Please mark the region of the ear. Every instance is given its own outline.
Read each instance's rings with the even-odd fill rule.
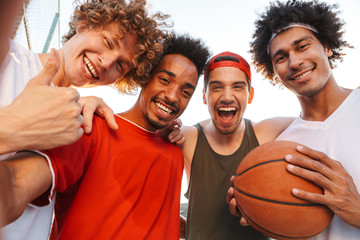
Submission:
[[[328,58],[332,56],[333,54],[332,50],[330,48],[326,47],[325,50]]]
[[[206,104],[207,104],[206,98],[205,95],[205,90],[204,89],[202,90],[203,94],[203,103]]]
[[[85,25],[83,24],[79,24],[76,28],[76,34],[79,34],[83,32],[87,29]]]
[[[254,89],[252,86],[249,93],[248,102],[248,104],[251,104],[252,101],[254,96]]]

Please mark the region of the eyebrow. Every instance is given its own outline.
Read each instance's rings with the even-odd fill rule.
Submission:
[[[305,36],[299,39],[294,41],[291,45],[294,46],[298,45],[300,43],[305,40],[312,39],[310,40],[314,40],[315,39],[311,36]],[[273,59],[278,55],[283,54],[285,51],[282,49],[279,50],[275,53],[273,55],[271,59]]]
[[[176,73],[175,75],[174,73],[169,71],[165,69],[162,69],[158,71],[161,72],[165,73],[171,77],[176,77]]]
[[[165,69],[162,69],[158,71],[166,74],[170,76],[171,77],[176,78],[176,74],[173,74],[175,73],[169,71]],[[185,86],[193,90],[195,90],[195,86],[192,84],[188,82],[187,83],[186,81]]]
[[[247,83],[248,82],[244,80],[240,80],[240,81],[233,82],[232,85],[241,84],[242,84],[246,85]],[[209,84],[209,85],[216,84],[222,84],[222,82],[218,80],[213,80],[215,81],[211,81]]]

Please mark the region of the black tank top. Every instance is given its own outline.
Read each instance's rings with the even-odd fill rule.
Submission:
[[[186,194],[189,200],[186,229],[186,239],[193,240],[229,240],[233,239],[240,240],[246,240],[269,239],[251,227],[242,227],[239,223],[239,217],[232,216],[226,203],[226,196],[231,176],[235,174],[238,165],[245,155],[259,144],[255,134],[250,120],[245,119],[245,131],[241,145],[232,155],[220,155],[212,150],[199,123],[194,126],[198,128],[198,135],[197,142],[191,166],[191,173],[188,191]]]

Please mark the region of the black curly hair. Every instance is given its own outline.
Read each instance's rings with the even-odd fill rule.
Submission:
[[[260,15],[259,19],[255,23],[255,31],[252,38],[250,53],[252,53],[252,59],[257,71],[262,73],[273,84],[280,83],[279,79],[275,75],[271,60],[267,52],[267,47],[271,38],[272,34],[277,32],[281,29],[285,27],[290,23],[303,23],[313,26],[319,33],[313,33],[318,39],[324,47],[327,47],[332,50],[332,56],[328,58],[331,69],[335,67],[334,62],[338,60],[342,61],[344,56],[343,49],[346,47],[353,48],[352,46],[342,39],[344,32],[343,28],[344,22],[338,18],[339,11],[337,10],[338,4],[330,5],[326,3],[315,0],[310,1],[296,0],[289,0],[286,2],[281,2],[278,0],[271,3],[264,13]]]
[[[201,39],[197,39],[192,37],[187,34],[179,35],[173,33],[171,37],[165,43],[163,55],[164,56],[168,54],[178,54],[183,56],[189,59],[196,67],[198,74],[198,78],[203,73],[205,65],[207,61],[210,56],[210,52],[208,48],[205,44]]]

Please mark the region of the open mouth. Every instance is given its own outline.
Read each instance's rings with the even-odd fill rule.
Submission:
[[[96,79],[99,79],[98,75],[94,67],[86,56],[84,55],[83,59],[84,65],[86,67],[84,67],[87,74]]]
[[[236,115],[237,109],[236,107],[219,107],[217,110],[218,114],[220,118],[223,123],[230,123]]]
[[[167,107],[159,102],[156,102],[156,106],[162,111],[167,114],[171,114],[173,111],[173,110]]]

